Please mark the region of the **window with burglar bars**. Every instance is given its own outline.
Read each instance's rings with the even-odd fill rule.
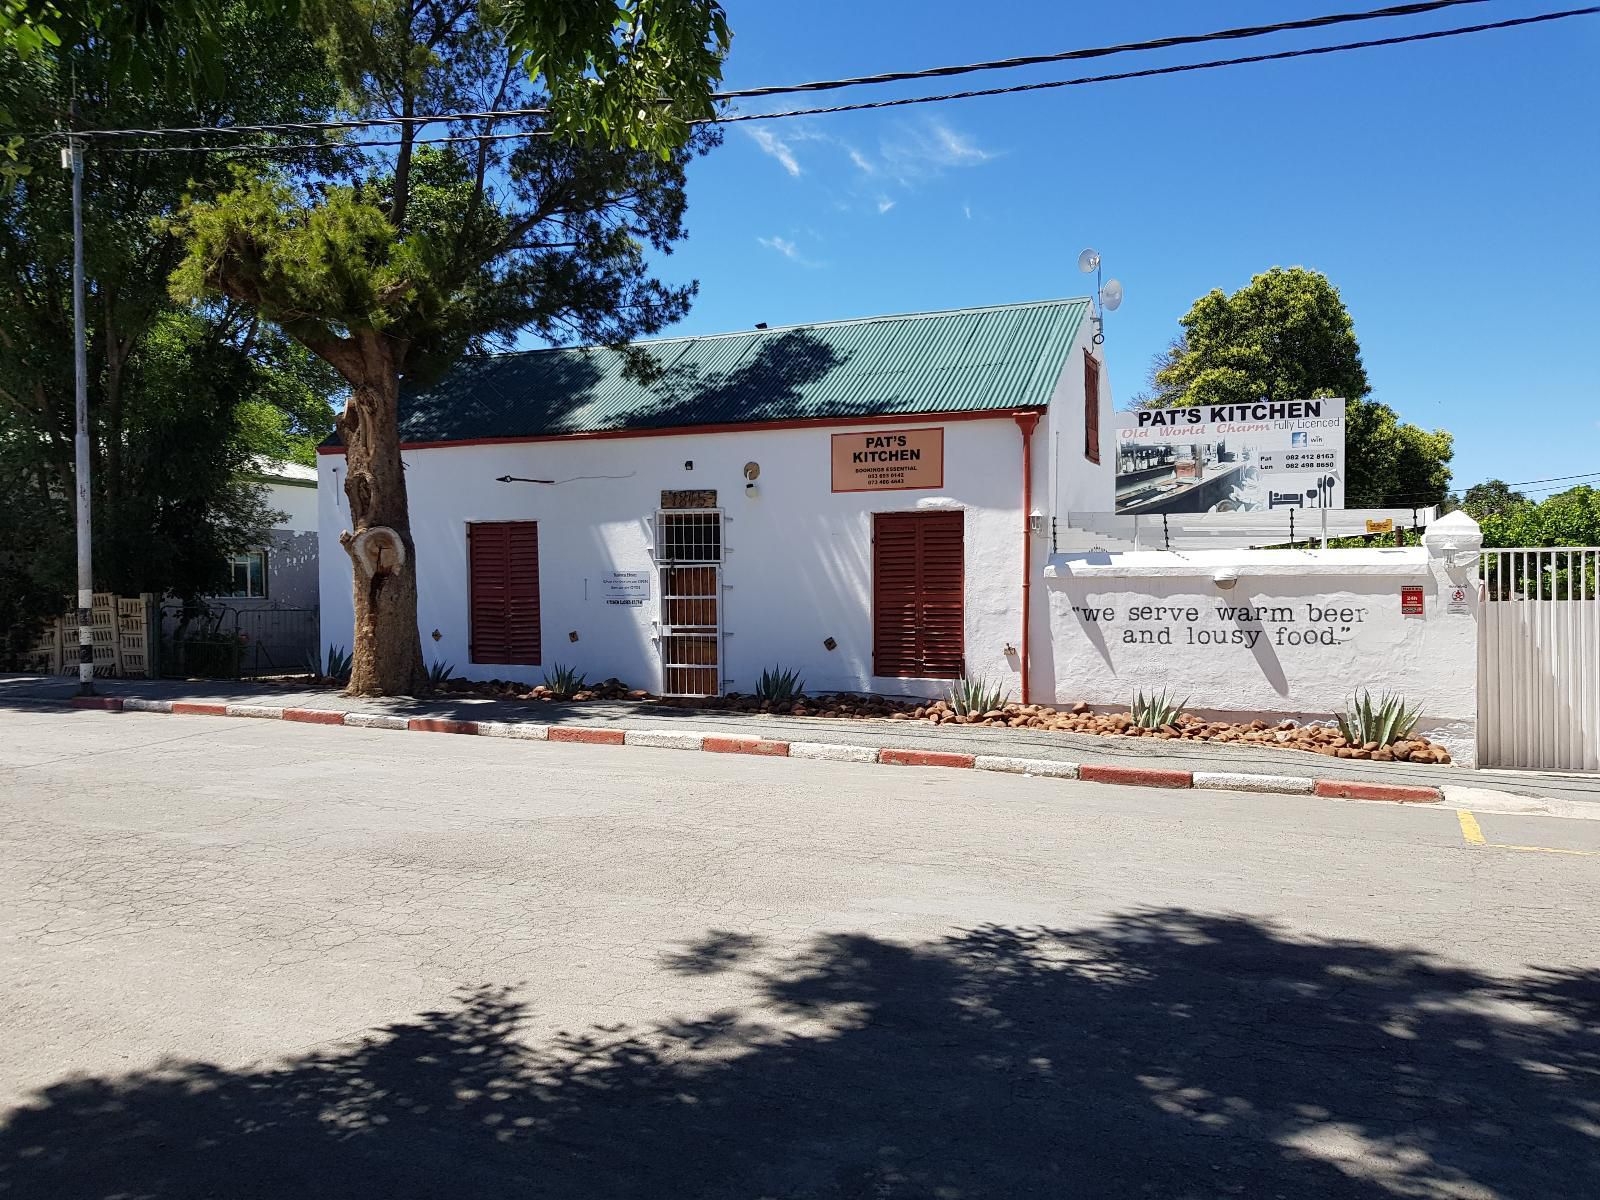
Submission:
[[[884,677],[919,678],[960,678],[964,668],[964,514],[959,512],[887,513],[874,515],[873,561],[874,565],[873,674]]]
[[[656,516],[656,558],[660,577],[661,631],[660,642],[663,670],[663,695],[701,698],[721,694],[720,572],[723,553],[722,513],[719,509],[659,510]]]

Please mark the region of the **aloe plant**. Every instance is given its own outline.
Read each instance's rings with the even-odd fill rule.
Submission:
[[[804,682],[798,676],[796,671],[784,669],[776,665],[770,670],[763,670],[759,681],[756,686],[755,695],[763,701],[782,702],[792,701],[804,695]]]
[[[586,676],[567,666],[556,662],[545,674],[543,679],[544,685],[554,698],[564,700],[571,698],[587,684]]]
[[[1142,691],[1137,692],[1131,706],[1131,713],[1135,726],[1147,729],[1159,729],[1174,722],[1181,714],[1184,706],[1188,703],[1188,697],[1176,703],[1171,702],[1170,690],[1145,696]]]
[[[1366,691],[1358,698],[1352,698],[1347,704],[1344,712],[1334,715],[1337,726],[1347,741],[1354,745],[1363,745],[1375,742],[1382,746],[1411,735],[1421,716],[1420,706],[1409,706],[1401,695],[1395,694],[1382,694],[1375,707],[1371,691]]]
[[[1009,693],[997,683],[992,684],[983,677],[965,677],[955,681],[950,688],[947,699],[952,710],[958,715],[980,715],[985,712],[1001,708],[1009,698]]]
[[[455,677],[453,664],[437,661],[430,665],[428,672],[430,686],[437,687]]]
[[[316,677],[325,678],[341,681],[349,677],[352,667],[352,655],[346,652],[343,647],[336,647],[330,644],[327,649],[327,655],[325,663],[314,651],[308,652],[305,661],[308,673]]]

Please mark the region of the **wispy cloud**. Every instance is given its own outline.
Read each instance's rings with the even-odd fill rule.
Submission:
[[[791,147],[790,143],[768,129],[747,126],[745,131],[764,153],[776,159],[792,177],[799,177],[803,170]]]
[[[962,207],[965,218],[970,221],[973,216],[973,211],[971,205],[968,203],[964,203]]]
[[[886,196],[879,196],[877,203],[877,211],[880,215],[886,213],[896,206],[896,201]]]
[[[938,177],[950,170],[979,166],[998,157],[997,153],[984,148],[970,135],[962,133],[935,119],[918,125],[904,127],[897,135],[882,140],[879,150],[879,169],[907,187]]]
[[[799,265],[813,268],[822,265],[804,255],[794,241],[777,235],[770,237],[757,237],[757,242],[764,247],[771,249]]]

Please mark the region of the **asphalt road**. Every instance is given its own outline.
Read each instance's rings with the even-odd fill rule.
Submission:
[[[8,712],[0,722],[0,1197],[715,1197],[1528,1197],[1600,1195],[1600,823],[1294,798],[1143,790],[997,775],[147,715]]]

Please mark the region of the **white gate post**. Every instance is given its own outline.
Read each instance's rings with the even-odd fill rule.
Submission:
[[[1463,708],[1475,714],[1471,758],[1456,753],[1455,760],[1463,766],[1475,766],[1480,756],[1479,751],[1486,733],[1492,738],[1492,730],[1486,728],[1484,697],[1481,693],[1482,663],[1485,652],[1483,615],[1479,595],[1479,574],[1483,535],[1477,522],[1464,512],[1457,510],[1431,523],[1422,538],[1435,584],[1435,601],[1444,611],[1430,615],[1428,619],[1452,622],[1472,622],[1471,635],[1476,652],[1474,660],[1478,666],[1463,683],[1472,690],[1471,703]]]

